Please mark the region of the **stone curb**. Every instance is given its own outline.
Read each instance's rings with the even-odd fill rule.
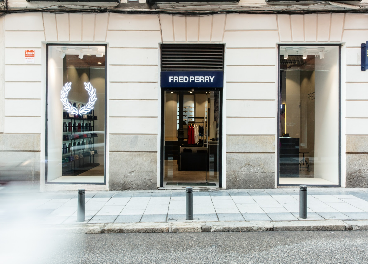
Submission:
[[[84,226],[86,234],[119,233],[188,233],[211,232],[248,232],[271,231],[340,231],[363,230],[368,230],[368,220],[353,220],[349,221],[335,220],[319,220],[313,221],[286,221],[274,222],[270,221],[230,222],[202,222],[192,221],[169,223],[119,223],[97,224],[87,224]]]

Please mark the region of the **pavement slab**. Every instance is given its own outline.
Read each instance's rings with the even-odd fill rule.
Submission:
[[[77,196],[76,192],[35,193],[34,196],[18,195],[26,198],[17,208],[6,202],[7,196],[0,189],[0,222],[8,222],[16,218],[18,214],[26,216],[29,221],[39,221],[44,224],[65,226],[66,225],[99,225],[103,227],[111,223],[124,224],[129,227],[126,232],[132,232],[136,230],[140,232],[156,232],[159,225],[169,232],[196,232],[200,229],[202,233],[221,230],[257,230],[260,222],[269,223],[261,229],[270,230],[269,225],[272,225],[272,230],[285,230],[288,226],[292,230],[353,230],[368,228],[368,189],[316,188],[308,188],[308,219],[299,219],[299,197],[298,188],[284,188],[268,190],[241,190],[193,191],[194,220],[187,222],[186,217],[186,195],[185,190],[151,191],[126,191],[116,192],[100,191],[86,192],[85,222],[80,223],[76,222],[77,208]],[[136,229],[134,224],[143,224],[141,229]],[[333,227],[332,223],[338,223],[337,227]],[[157,225],[153,227],[148,224]],[[173,224],[177,224],[174,228]]]

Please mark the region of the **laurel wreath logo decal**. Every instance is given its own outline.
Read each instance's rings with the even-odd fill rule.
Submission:
[[[81,115],[89,113],[90,111],[94,109],[95,102],[97,101],[96,93],[96,89],[92,86],[90,82],[84,82],[85,90],[87,90],[89,97],[88,103],[84,106],[79,109],[79,110],[70,103],[68,99],[68,94],[71,89],[71,82],[66,82],[61,91],[61,97],[60,99],[62,103],[64,108],[68,113],[77,115]]]

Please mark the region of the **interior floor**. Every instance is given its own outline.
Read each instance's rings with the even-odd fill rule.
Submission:
[[[282,185],[299,185],[303,184],[308,185],[337,185],[339,184],[320,178],[280,178],[279,180],[279,184]]]
[[[218,182],[218,177],[219,173],[217,172],[209,171],[211,172],[203,171],[179,171],[178,169],[178,165],[176,160],[165,160],[165,164],[164,179],[165,182],[176,182],[199,183],[205,183],[207,178],[207,182]]]
[[[104,183],[104,176],[62,176],[58,178],[51,181],[49,182],[56,183]]]

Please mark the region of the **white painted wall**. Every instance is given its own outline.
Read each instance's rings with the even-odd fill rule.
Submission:
[[[290,137],[295,138],[300,138],[300,71],[287,71],[286,74],[286,133],[288,133]]]
[[[60,56],[55,47],[50,46],[48,55],[49,57],[48,72],[49,76],[48,81],[48,120],[48,137],[47,146],[48,150],[47,161],[48,162],[47,179],[49,182],[57,178],[62,176],[62,156],[63,134],[63,106],[60,100],[60,91],[63,84],[63,60]]]
[[[338,164],[339,150],[339,77],[339,61],[338,48],[335,47],[325,54],[325,58],[323,59],[316,58],[315,85],[315,142],[314,167],[315,177],[325,179],[338,185],[338,172],[339,168]]]

